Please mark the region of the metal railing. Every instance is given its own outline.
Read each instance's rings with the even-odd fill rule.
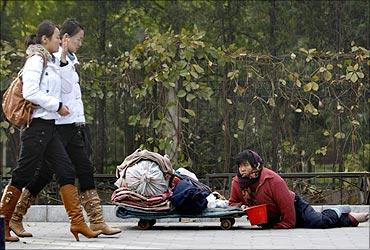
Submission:
[[[324,196],[332,195],[332,193],[340,194],[335,197],[332,203],[370,204],[370,172],[311,172],[309,173],[279,173],[280,176],[286,180],[292,191],[302,194],[306,198],[312,203],[317,204],[323,203],[326,204],[330,203]],[[232,179],[236,173],[213,173],[204,175],[206,177],[199,180],[215,190],[228,197],[231,186]],[[97,188],[102,200],[103,204],[109,204],[111,194],[116,187],[114,185],[116,178],[114,174],[94,174]],[[42,192],[39,196],[37,203],[42,204],[51,203],[60,204],[60,200],[57,183],[53,180]],[[8,182],[11,177],[1,177],[1,188],[3,188]],[[352,196],[352,200],[348,202],[348,194]],[[317,203],[318,197],[322,199]],[[313,185],[316,189],[312,189]]]
[[[302,190],[302,186],[307,189],[310,185],[320,189],[316,193],[312,192],[313,195],[324,195],[329,188],[333,193],[335,192],[339,193],[339,201],[341,204],[348,203],[344,194],[347,191],[356,196],[357,204],[370,204],[370,172],[312,172],[308,173],[279,173],[280,176],[286,180],[292,191],[300,193]],[[205,175],[205,183],[213,189],[221,192],[226,196],[228,196],[230,191],[232,178],[237,174],[234,173],[214,173]],[[320,181],[316,179],[325,179]],[[352,183],[354,179],[356,183]],[[348,181],[349,178],[352,181]]]

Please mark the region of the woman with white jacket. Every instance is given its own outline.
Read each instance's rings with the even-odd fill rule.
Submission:
[[[51,21],[43,21],[38,27],[37,33],[27,38],[26,43],[28,58],[25,64],[22,77],[23,83],[23,95],[25,99],[33,103],[37,106],[32,115],[32,120],[29,127],[21,129],[21,143],[19,155],[16,168],[12,171],[12,177],[9,184],[4,188],[0,206],[0,214],[3,214],[5,218],[5,241],[18,241],[18,238],[10,235],[9,223],[18,200],[21,195],[23,187],[31,182],[37,169],[41,167],[43,160],[49,161],[51,169],[56,173],[60,189],[60,193],[66,210],[71,220],[71,226],[70,231],[78,241],[78,234],[81,233],[87,237],[97,237],[102,231],[93,231],[85,224],[76,187],[74,186],[76,174],[75,170],[69,157],[57,132],[57,127],[54,121],[71,113],[68,108],[61,99],[62,92],[72,92],[71,84],[65,83],[62,84],[62,79],[67,77],[68,72],[60,65],[66,59],[61,57],[61,62],[52,54],[58,51],[61,40],[59,30]],[[64,43],[62,51],[65,55],[67,49]],[[42,65],[47,60],[46,68]]]
[[[62,92],[62,102],[69,107],[70,114],[56,119],[57,128],[58,132],[72,162],[75,167],[81,193],[81,202],[89,218],[91,230],[101,230],[104,235],[113,235],[122,231],[118,228],[113,228],[108,226],[105,222],[99,196],[96,190],[93,174],[94,170],[87,153],[87,147],[85,139],[86,138],[84,108],[81,96],[81,91],[79,77],[75,68],[79,63],[76,54],[75,54],[80,47],[84,36],[84,29],[76,20],[67,19],[64,23],[61,28],[60,36],[66,40],[68,50],[65,53],[61,47],[58,52],[54,54],[57,58],[61,58],[63,68],[67,74],[64,75],[66,81],[70,86],[71,91]],[[24,190],[11,220],[10,225],[11,230],[21,237],[31,237],[32,233],[26,232],[22,224],[23,217],[37,196],[41,191],[52,179],[53,173],[46,162],[35,178]],[[66,61],[62,61],[65,57]]]

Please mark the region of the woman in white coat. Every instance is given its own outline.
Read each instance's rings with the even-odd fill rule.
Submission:
[[[56,174],[60,188],[60,193],[66,210],[71,220],[71,226],[70,231],[78,241],[78,234],[81,233],[87,237],[95,237],[101,233],[101,231],[93,231],[85,224],[76,187],[74,186],[76,174],[75,170],[69,157],[57,132],[57,127],[55,121],[70,114],[68,107],[61,99],[62,92],[71,92],[71,85],[68,84],[62,85],[62,78],[66,78],[68,73],[57,58],[52,54],[58,51],[61,40],[59,30],[51,21],[43,21],[38,27],[37,33],[27,38],[26,43],[28,58],[25,64],[22,77],[23,83],[23,97],[38,106],[32,114],[32,120],[28,128],[23,128],[21,132],[21,143],[19,155],[16,168],[12,171],[12,177],[9,184],[5,189],[2,196],[0,207],[0,214],[3,214],[5,218],[5,241],[18,241],[18,238],[10,235],[9,223],[18,200],[21,195],[23,187],[31,182],[37,169],[41,168],[43,160],[50,162],[49,166]],[[66,53],[67,47],[64,45],[62,50]],[[46,68],[43,67],[44,60],[47,60]]]
[[[76,54],[75,54],[82,44],[84,36],[84,28],[76,21],[68,18],[63,24],[61,28],[60,35],[66,42],[66,46],[68,50],[59,49],[55,56],[61,59],[61,64],[66,72],[64,81],[72,91],[62,93],[62,102],[69,107],[69,114],[56,120],[57,128],[62,141],[75,168],[80,187],[81,197],[81,202],[89,218],[91,230],[101,230],[104,235],[113,235],[122,231],[118,228],[113,228],[108,226],[105,222],[99,196],[96,189],[93,174],[94,170],[87,153],[86,136],[86,129],[83,103],[81,97],[81,91],[79,77],[76,71],[76,65],[79,64]],[[28,209],[39,193],[52,179],[53,173],[46,163],[32,182],[24,189],[23,193],[10,222],[10,227],[19,237],[32,237],[31,232],[26,232],[22,224],[22,220]]]

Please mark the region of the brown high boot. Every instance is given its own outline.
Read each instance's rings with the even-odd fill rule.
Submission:
[[[35,197],[30,193],[28,189],[24,189],[20,197],[12,216],[10,221],[9,224],[10,229],[18,236],[21,237],[32,237],[32,234],[24,229],[22,222],[24,216],[29,208],[33,203],[35,199]]]
[[[72,234],[73,234],[77,241],[79,241],[79,233],[83,234],[86,238],[94,238],[101,234],[101,231],[92,231],[85,223],[78,193],[76,186],[68,184],[61,187],[60,190],[61,197],[70,220],[71,225],[70,230]]]
[[[5,229],[5,241],[19,241],[19,238],[15,236],[11,236],[10,233],[9,222],[11,218],[18,200],[21,194],[21,190],[20,190],[14,186],[10,185],[7,185],[4,190],[3,193],[0,204],[0,214],[4,215]]]
[[[113,235],[121,232],[122,231],[118,228],[113,228],[108,226],[105,222],[102,209],[100,202],[101,201],[99,197],[96,189],[91,189],[81,193],[81,203],[88,215],[90,223],[90,229],[93,230],[101,230],[102,234],[109,235]]]

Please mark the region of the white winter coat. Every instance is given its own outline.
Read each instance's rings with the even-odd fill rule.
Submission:
[[[60,62],[56,57],[54,62],[49,60],[43,74],[42,80],[40,83],[41,75],[43,68],[43,58],[39,55],[36,54],[27,59],[23,71],[22,79],[23,81],[23,97],[27,100],[37,105],[38,105],[32,114],[32,118],[41,118],[46,120],[57,119],[61,116],[57,112],[61,98],[61,93],[62,91],[66,93],[71,92],[72,86],[64,81],[62,85],[62,80],[68,72],[60,67]]]
[[[80,85],[79,81],[79,77],[74,66],[79,63],[75,54],[74,54],[74,60],[72,60],[67,56],[68,65],[63,67],[67,74],[63,80],[71,87],[71,91],[67,93],[63,91],[61,97],[63,104],[69,107],[70,114],[66,116],[60,118],[56,120],[56,124],[64,124],[81,123],[85,123],[84,108],[82,98]],[[58,52],[53,54],[60,60],[61,56],[61,47]]]

